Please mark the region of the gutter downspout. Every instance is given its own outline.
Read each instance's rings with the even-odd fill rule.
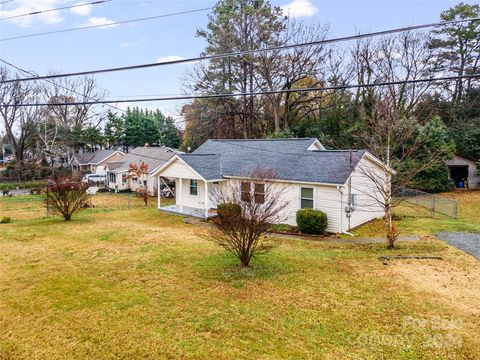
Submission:
[[[340,193],[340,198],[341,200],[340,205],[341,203],[340,215],[340,221],[341,233],[346,234],[352,236],[354,236],[355,235],[351,233],[343,230],[343,209],[344,211],[343,202],[343,186],[339,185],[335,186]]]

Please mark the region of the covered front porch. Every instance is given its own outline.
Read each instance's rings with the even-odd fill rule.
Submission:
[[[176,182],[172,191],[175,195],[175,206],[170,203],[162,207],[161,192],[158,192],[158,209],[162,211],[178,214],[203,218],[208,218],[216,215],[216,211],[217,205],[215,201],[215,195],[226,180],[221,177],[220,174],[215,172],[211,173],[211,164],[207,167],[209,159],[203,156],[193,155],[182,155],[191,161],[198,161],[202,164],[197,171],[181,157],[177,154],[153,174],[157,177],[157,188],[160,189],[165,183],[164,178],[168,178],[172,182]]]
[[[218,187],[219,183],[200,179],[182,178],[171,178],[175,180],[175,187],[169,190],[175,194],[175,202],[174,206],[170,203],[162,206],[161,191],[158,192],[158,210],[181,215],[191,216],[204,219],[216,216],[216,203],[211,199],[212,195]],[[161,177],[158,177],[157,189],[161,189],[163,182]]]
[[[179,205],[167,205],[169,206],[164,206],[159,208],[159,210],[166,212],[175,214],[188,216],[205,219],[206,218],[214,217],[216,214],[216,210],[215,212],[213,208],[206,214],[204,210],[200,209],[194,208],[187,206],[180,207]]]

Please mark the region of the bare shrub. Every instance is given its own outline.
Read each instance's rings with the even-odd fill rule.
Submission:
[[[282,197],[285,187],[281,183],[273,181],[274,174],[267,171],[255,171],[249,179],[241,180],[232,180],[227,187],[221,187],[211,197],[218,205],[219,216],[213,220],[215,227],[209,231],[208,236],[212,241],[225,249],[239,259],[242,267],[248,267],[252,258],[257,254],[269,252],[274,245],[266,242],[263,236],[267,231],[271,224],[281,222],[287,202]]]

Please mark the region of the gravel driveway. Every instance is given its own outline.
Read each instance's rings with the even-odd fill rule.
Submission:
[[[437,234],[437,238],[438,238],[459,249],[472,255],[480,260],[480,234],[464,232],[442,232]]]

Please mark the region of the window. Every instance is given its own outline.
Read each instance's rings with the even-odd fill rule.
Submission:
[[[313,208],[314,206],[314,200],[313,192],[314,192],[313,188],[301,187],[300,202],[302,203],[300,204],[302,209],[309,208]]]
[[[122,184],[126,184],[127,182],[127,175],[126,174],[122,174]]]
[[[198,195],[198,181],[194,179],[190,179],[190,195]]]
[[[241,185],[241,200],[245,202],[249,202],[251,199],[251,183],[249,182],[242,182]]]
[[[265,202],[265,184],[257,183],[254,186],[254,199],[255,203],[262,204]]]
[[[116,174],[114,173],[109,173],[109,179],[110,183],[115,183],[116,181]]]
[[[356,210],[357,206],[357,194],[351,194],[350,197],[350,211],[352,211]]]

